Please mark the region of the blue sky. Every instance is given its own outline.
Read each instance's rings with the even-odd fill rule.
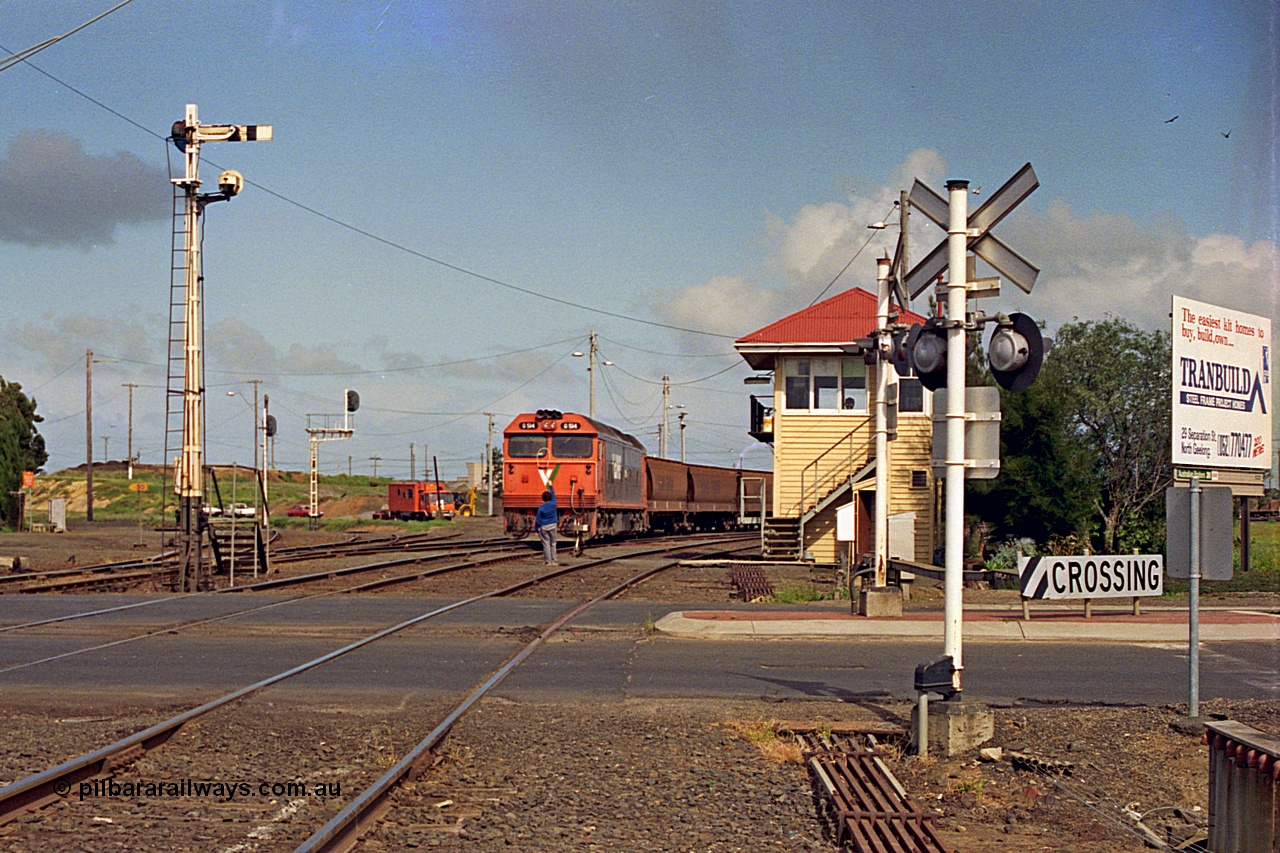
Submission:
[[[1121,314],[1148,328],[1166,327],[1171,292],[1274,318],[1280,313],[1278,129],[1280,125],[1280,15],[1271,3],[672,4],[343,2],[133,2],[23,64],[0,73],[0,372],[37,396],[54,469],[83,462],[84,350],[109,360],[94,366],[95,458],[124,456],[128,401],[122,383],[136,381],[135,440],[145,463],[161,459],[171,200],[165,171],[181,162],[160,138],[193,102],[203,123],[273,123],[272,143],[206,145],[202,176],[211,187],[220,168],[238,168],[252,184],[236,200],[208,208],[205,243],[209,459],[250,460],[251,413],[225,391],[252,392],[247,380],[259,377],[280,422],[277,464],[306,467],[305,414],[336,411],[344,387],[360,390],[355,439],[321,448],[322,471],[353,469],[408,476],[409,443],[427,444],[448,477],[482,454],[489,410],[500,427],[521,410],[587,408],[586,364],[570,355],[596,329],[607,366],[598,385],[597,414],[655,447],[662,374],[676,383],[670,402],[687,406],[689,457],[716,465],[768,459],[746,436],[748,373],[729,341],[810,303],[873,233],[866,229],[917,176],[939,190],[950,177],[992,190],[1029,160],[1042,186],[998,231],[1043,270],[1034,295],[1001,300],[1050,323]],[[74,28],[112,3],[8,1],[0,28],[0,46],[14,52]],[[894,233],[875,236],[832,289],[873,285],[874,259]],[[912,233],[917,259],[943,235],[917,215]]]

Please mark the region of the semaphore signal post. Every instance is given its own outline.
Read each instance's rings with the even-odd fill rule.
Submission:
[[[187,104],[184,119],[174,123],[169,139],[185,156],[184,176],[170,179],[184,195],[182,251],[184,272],[184,316],[182,326],[182,403],[181,454],[174,462],[174,486],[178,499],[177,539],[179,566],[176,587],[178,591],[191,592],[204,588],[202,542],[208,523],[203,511],[204,405],[203,318],[203,277],[201,257],[201,219],[206,204],[233,198],[243,188],[243,177],[234,170],[226,170],[218,177],[218,193],[200,193],[199,163],[201,147],[206,142],[270,141],[273,134],[272,125],[200,125],[196,104]]]

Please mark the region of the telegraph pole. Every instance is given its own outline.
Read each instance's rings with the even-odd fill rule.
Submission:
[[[594,419],[596,412],[595,368],[596,370],[598,348],[596,332],[592,330],[589,335],[589,359],[588,363],[589,379],[589,417]]]
[[[379,456],[374,456],[369,458],[373,465],[373,478],[377,478],[377,467],[378,463],[382,458]]]
[[[86,349],[86,449],[87,453],[86,464],[86,522],[93,522],[93,457],[92,422],[92,378],[91,373],[93,360],[91,349]]]
[[[253,408],[254,412],[254,434],[256,438],[259,427],[259,410],[258,406],[259,388],[263,381],[259,379],[248,380],[248,384],[252,384],[254,387]],[[254,445],[254,469],[258,470],[258,455],[259,449],[256,439]]]
[[[416,463],[414,443],[409,443],[410,457],[410,481],[416,481]]]
[[[122,383],[123,387],[128,387],[128,479],[133,480],[134,455],[133,448],[133,391],[138,386],[134,383]]]
[[[493,446],[494,413],[486,413],[488,417],[488,439],[486,449],[486,467],[488,483],[488,516],[492,517],[494,513],[493,507],[494,489]],[[594,331],[592,337],[592,344],[594,347]]]
[[[669,385],[669,375],[664,374],[662,378],[662,420],[660,425],[659,448],[659,456],[664,459],[668,456],[667,450],[669,426],[669,420],[668,415],[670,390]]]

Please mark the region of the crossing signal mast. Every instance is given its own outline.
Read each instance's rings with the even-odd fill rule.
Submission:
[[[900,296],[915,298],[936,282],[939,306],[945,305],[945,315],[893,332],[887,357],[901,375],[915,374],[923,386],[932,391],[945,391],[945,493],[944,658],[931,666],[928,689],[937,689],[934,669],[949,676],[949,695],[959,695],[963,665],[961,642],[962,615],[964,484],[965,477],[989,478],[998,474],[998,393],[993,390],[994,408],[985,413],[969,411],[965,400],[975,401],[981,389],[965,389],[967,334],[991,323],[995,327],[987,348],[990,369],[999,386],[1012,391],[1025,390],[1036,378],[1044,357],[1044,342],[1036,321],[1024,314],[969,312],[969,299],[999,296],[1000,278],[977,279],[971,251],[1029,295],[1040,270],[994,235],[991,229],[1040,185],[1031,164],[1027,163],[981,206],[968,213],[968,181],[949,180],[947,200],[916,179],[908,199],[910,204],[949,233],[928,255],[898,281]],[[969,423],[985,420],[997,424],[994,459],[983,461],[967,458],[966,441]],[[917,690],[921,689],[921,672],[917,670]],[[949,282],[943,283],[942,274],[949,269]]]
[[[175,462],[175,491],[178,497],[178,526],[179,572],[177,580],[177,591],[194,592],[206,586],[202,573],[202,541],[208,523],[203,511],[204,402],[203,331],[203,277],[201,257],[201,218],[207,204],[231,199],[243,189],[244,179],[236,170],[226,170],[218,178],[218,193],[200,193],[199,161],[202,144],[215,142],[271,141],[273,133],[272,125],[200,125],[196,104],[187,104],[185,118],[173,124],[170,139],[185,158],[184,176],[170,180],[185,196],[183,223],[184,232],[185,306],[183,330],[182,442],[181,455]]]

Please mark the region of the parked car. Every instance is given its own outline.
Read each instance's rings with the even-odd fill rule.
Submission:
[[[309,504],[299,504],[292,507],[287,511],[286,515],[290,517],[311,517],[311,508]],[[321,517],[324,512],[317,511],[315,514],[316,517]]]
[[[202,511],[205,516],[212,517],[220,516],[224,513],[221,507],[214,505],[206,505],[208,504],[202,506]]]
[[[239,517],[246,517],[250,518],[255,517],[257,513],[255,507],[244,503],[233,503],[229,509],[230,514]]]

